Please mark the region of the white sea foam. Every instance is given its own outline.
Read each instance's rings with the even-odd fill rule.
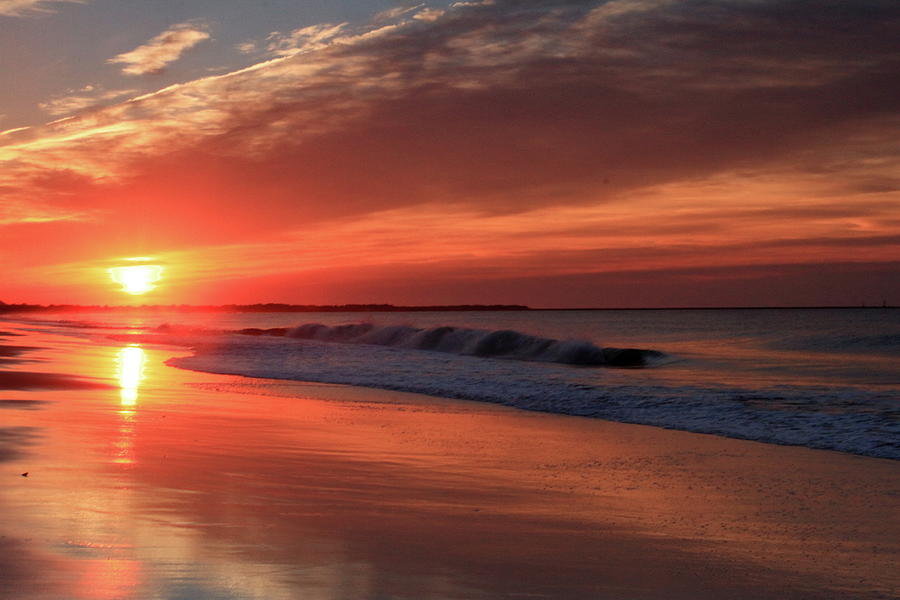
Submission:
[[[850,387],[785,386],[753,388],[719,385],[674,385],[664,379],[643,376],[646,370],[579,368],[561,364],[528,362],[414,349],[395,343],[383,345],[327,342],[316,339],[230,335],[211,344],[208,337],[193,339],[197,349],[195,356],[172,359],[169,364],[189,369],[246,376],[346,384],[497,403],[530,410],[609,419],[781,444],[800,445],[900,460],[900,431],[895,394]],[[381,340],[410,339],[409,335],[395,338],[384,328],[377,330]],[[372,333],[356,331],[353,337]],[[190,339],[182,337],[180,343],[191,343]]]

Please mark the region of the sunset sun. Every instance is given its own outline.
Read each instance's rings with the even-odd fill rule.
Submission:
[[[112,280],[122,286],[122,291],[132,295],[140,295],[155,289],[155,284],[161,277],[163,269],[160,265],[135,265],[133,266],[113,267],[108,270]]]

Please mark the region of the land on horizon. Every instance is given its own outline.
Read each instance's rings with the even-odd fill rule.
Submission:
[[[162,305],[158,304],[128,305],[88,305],[54,304],[47,305],[33,304],[11,304],[0,301],[0,312],[39,312],[44,311],[67,312],[150,310],[165,310],[189,312],[216,311],[241,312],[357,312],[361,311],[378,312],[450,311],[505,311],[536,310],[524,305],[487,305],[475,304],[453,305],[403,306],[387,304],[300,305],[296,304],[274,303],[207,305]]]
[[[0,313],[31,312],[86,312],[160,310],[179,312],[469,312],[492,311],[633,311],[656,310],[757,310],[802,309],[806,310],[833,309],[884,309],[899,308],[888,304],[874,305],[771,306],[663,306],[641,307],[534,307],[517,304],[464,304],[442,305],[397,305],[382,303],[359,303],[326,305],[310,304],[266,303],[210,305],[168,304],[116,305],[95,305],[8,303],[0,301]]]

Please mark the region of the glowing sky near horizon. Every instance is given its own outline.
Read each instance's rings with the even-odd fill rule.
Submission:
[[[893,1],[733,0],[487,0],[425,3],[204,0],[150,3],[139,0],[0,1],[0,267],[4,269],[3,301],[50,303],[390,303],[401,304],[522,303],[537,306],[615,306],[900,304],[900,4]],[[166,266],[166,281],[129,299],[110,281],[107,266],[121,256],[150,256]]]

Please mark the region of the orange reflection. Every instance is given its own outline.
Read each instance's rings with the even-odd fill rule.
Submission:
[[[135,410],[124,409],[119,411],[121,418],[121,422],[119,428],[119,436],[113,445],[114,456],[113,463],[129,465],[135,463],[134,454],[135,420]]]
[[[112,600],[133,597],[141,581],[141,565],[139,561],[123,558],[106,558],[79,561],[83,571],[81,577],[77,584],[76,590],[78,598],[94,600]]]
[[[136,406],[140,384],[144,376],[144,367],[146,360],[145,351],[137,345],[132,345],[119,350],[117,357],[117,372],[120,388],[121,406]]]
[[[146,358],[145,351],[136,344],[119,349],[116,359],[117,372],[120,388],[120,404],[122,408],[118,411],[121,418],[119,430],[119,438],[115,444],[115,457],[112,462],[123,464],[134,464],[133,451],[133,440],[135,433],[135,416],[136,412],[134,408],[137,404],[140,385],[145,376],[145,368]]]

